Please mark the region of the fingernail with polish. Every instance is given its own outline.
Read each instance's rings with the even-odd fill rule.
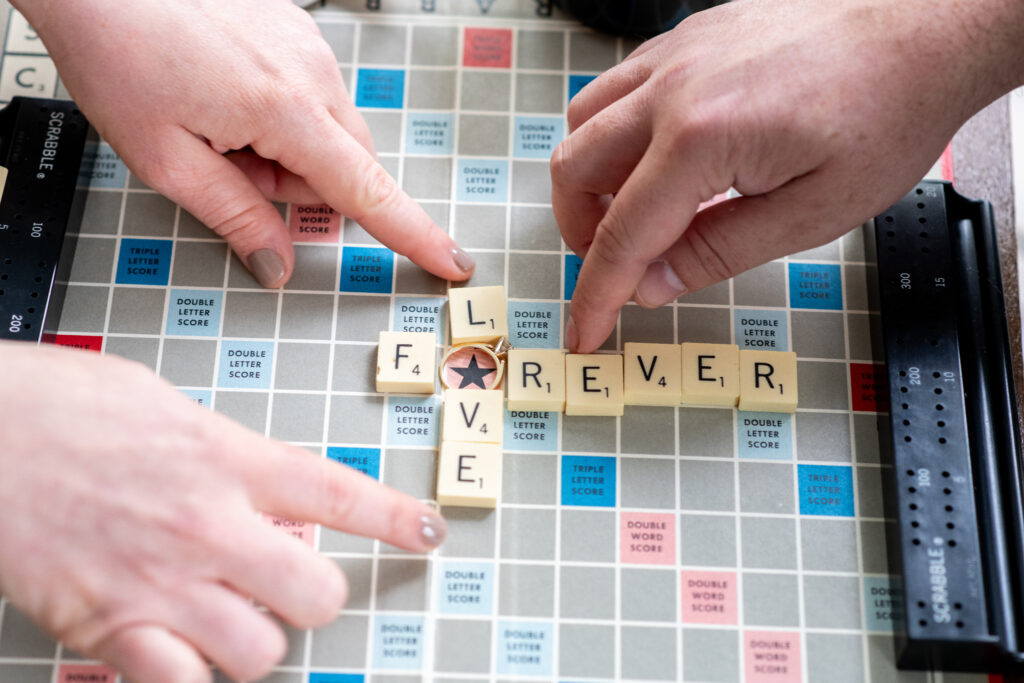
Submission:
[[[247,260],[248,268],[261,285],[268,288],[278,286],[285,273],[285,266],[283,261],[276,251],[265,247],[250,254]]]
[[[451,251],[453,260],[457,267],[468,274],[474,270],[476,263],[473,257],[456,245]]]
[[[634,297],[637,303],[646,308],[655,308],[670,302],[687,292],[687,289],[671,266],[665,260],[657,260],[649,264],[645,273],[635,290]]]
[[[575,352],[579,344],[579,334],[577,326],[572,316],[570,316],[566,325],[565,336],[566,346],[570,352]]]
[[[421,527],[420,535],[422,542],[426,548],[433,549],[441,545],[445,541],[447,530],[447,526],[445,521],[441,516],[434,514],[427,514],[420,517]]]

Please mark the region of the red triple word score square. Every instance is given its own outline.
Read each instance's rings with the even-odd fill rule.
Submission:
[[[463,65],[469,67],[511,68],[512,39],[512,31],[508,29],[465,28],[464,37]]]
[[[888,412],[890,408],[890,400],[888,390],[888,379],[885,365],[880,364],[850,363],[850,369],[852,409],[856,412]]]
[[[55,345],[91,351],[98,353],[102,351],[103,336],[82,335],[44,334],[43,341]]]

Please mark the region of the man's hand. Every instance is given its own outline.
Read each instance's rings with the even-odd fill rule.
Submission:
[[[223,237],[264,286],[279,287],[290,278],[295,256],[286,226],[269,200],[327,204],[358,222],[383,243],[441,278],[463,280],[473,272],[473,260],[406,194],[376,161],[369,131],[346,91],[336,60],[310,16],[288,0],[14,0],[44,41],[69,92],[93,124],[127,164],[147,184],[178,203]],[[250,148],[254,151],[222,156],[221,152]]]
[[[936,3],[925,0],[741,0],[689,17],[674,30],[643,45],[625,61],[588,85],[569,105],[569,135],[552,158],[553,206],[565,242],[584,258],[565,335],[570,350],[585,353],[597,348],[614,328],[619,310],[631,297],[642,306],[655,307],[783,255],[824,244],[900,199],[927,171],[961,123],[984,105],[1024,80],[1021,33],[1024,29],[1024,4],[1017,0]],[[700,204],[732,187],[744,195],[696,213]]]
[[[348,588],[336,565],[260,518],[257,511],[316,523],[382,540],[417,553],[439,546],[445,535],[444,520],[425,505],[348,468],[298,448],[271,441],[192,403],[140,365],[91,353],[0,342],[0,372],[5,388],[0,397],[4,425],[0,432],[0,593],[70,648],[111,663],[131,680],[150,683],[204,683],[213,679],[203,659],[208,658],[235,680],[261,679],[285,652],[285,638],[279,627],[248,600],[254,599],[297,627],[314,627],[335,619],[345,600]]]

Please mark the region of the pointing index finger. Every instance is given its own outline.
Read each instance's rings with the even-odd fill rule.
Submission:
[[[313,190],[329,205],[357,222],[386,246],[403,255],[438,277],[453,280],[464,280],[472,274],[475,263],[442,228],[436,225],[421,207],[399,187],[397,183],[363,146],[358,143],[332,116],[323,110],[313,123],[307,120],[297,121],[295,129],[306,131],[296,143],[280,151],[279,160],[283,165],[304,178]]]
[[[315,522],[349,533],[379,539],[389,544],[415,552],[428,552],[441,544],[446,536],[446,525],[443,518],[427,505],[405,494],[386,486],[356,470],[301,449],[259,439],[265,458],[247,459],[246,473],[254,505],[263,512],[291,519]],[[275,448],[267,450],[268,443],[274,443]]]
[[[615,327],[619,310],[634,294],[648,266],[676,241],[685,230],[704,195],[711,196],[715,193],[693,169],[703,156],[702,150],[690,148],[684,151],[655,137],[646,153],[613,200],[600,224],[584,261],[573,297],[567,334],[571,352],[588,353],[599,347]],[[685,292],[685,285],[674,278],[677,296]]]

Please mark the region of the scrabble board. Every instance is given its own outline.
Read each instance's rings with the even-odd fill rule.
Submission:
[[[984,676],[895,671],[892,632],[898,622],[900,586],[886,562],[879,424],[886,419],[870,231],[858,228],[831,244],[776,261],[655,311],[628,305],[603,351],[620,353],[625,343],[715,343],[798,354],[800,407],[795,415],[743,412],[730,407],[626,407],[622,417],[588,417],[541,411],[505,412],[502,482],[494,510],[444,507],[451,528],[447,544],[428,557],[409,554],[379,543],[288,520],[268,520],[336,561],[352,582],[351,603],[336,623],[312,632],[289,629],[288,656],[267,680],[276,683],[379,681],[672,680],[762,683],[928,681],[982,683]],[[449,286],[382,247],[359,226],[324,207],[280,206],[296,244],[296,274],[282,291],[262,290],[220,240],[129,172],[106,143],[93,140],[79,180],[84,217],[56,342],[141,361],[201,404],[256,430],[347,464],[423,500],[433,500],[441,421],[440,395],[380,395],[373,384],[378,334],[383,330],[433,333],[439,355],[449,342],[445,303]],[[547,157],[565,133],[564,114],[572,94],[635,47],[627,41],[598,36],[550,10],[550,3],[507,0],[332,0],[313,12],[374,135],[383,165],[479,263],[471,285],[506,287],[510,341],[517,348],[558,349],[580,262],[561,242],[551,214]],[[4,683],[114,683],[117,675],[50,640],[5,600],[0,603],[0,680]],[[66,96],[54,67],[29,27],[0,0],[4,37],[0,95]]]

